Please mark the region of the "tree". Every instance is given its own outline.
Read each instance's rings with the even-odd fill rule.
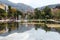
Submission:
[[[5,13],[6,11],[0,8],[0,13]]]
[[[52,16],[51,9],[47,6],[42,10],[44,10],[45,16],[45,18],[50,19],[48,18],[52,18]]]
[[[34,11],[35,15],[34,18],[37,19],[41,19],[42,18],[41,13],[40,9],[39,11],[37,7]]]
[[[33,16],[32,15],[28,15],[27,19],[33,19]]]
[[[9,19],[12,15],[11,12],[12,14],[11,10],[11,6],[8,6],[8,17]]]
[[[17,11],[15,8],[11,8],[11,14],[12,18],[16,18],[15,13],[16,15]]]
[[[0,18],[5,18],[5,15],[3,15],[7,12],[6,11],[0,8]]]
[[[17,18],[18,20],[19,15],[22,16],[23,16],[22,12],[18,10],[17,9],[17,13],[15,15]]]

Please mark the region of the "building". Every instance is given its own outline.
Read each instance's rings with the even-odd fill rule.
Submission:
[[[8,6],[4,4],[0,3],[0,8],[6,11],[7,13],[8,9]]]

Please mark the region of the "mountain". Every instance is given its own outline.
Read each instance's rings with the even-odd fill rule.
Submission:
[[[53,4],[51,5],[46,5],[50,8],[55,8],[56,6],[60,6],[60,4]],[[47,6],[42,6],[44,7],[38,7],[38,9],[42,10]]]
[[[0,4],[1,3],[12,6],[13,7],[21,11],[25,11],[24,12],[28,10],[34,10],[34,8],[25,4],[21,3],[13,3],[7,0],[0,0]]]

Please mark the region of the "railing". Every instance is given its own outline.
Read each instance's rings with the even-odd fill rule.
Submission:
[[[19,20],[15,20],[9,19],[11,20],[8,19],[6,20],[0,20],[0,22],[12,22],[10,21],[15,22],[21,22],[21,21],[25,22],[29,22],[30,20],[30,22],[37,21],[51,21],[56,22],[60,22],[60,21],[53,20],[51,19],[45,20],[37,19],[27,20],[23,19]]]

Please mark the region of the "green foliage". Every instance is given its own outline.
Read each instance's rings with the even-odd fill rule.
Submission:
[[[15,14],[15,15],[17,18],[18,20],[19,14],[22,18],[23,15],[21,11],[17,10]]]
[[[11,6],[8,6],[8,18],[11,17],[12,13],[11,15],[12,12],[11,11]]]
[[[40,9],[39,11],[37,7],[34,11],[35,15],[34,18],[37,19],[41,19],[42,18],[41,13]]]
[[[8,13],[11,13],[11,6],[8,6]]]
[[[26,15],[28,16],[27,19],[33,19],[34,17],[34,15]]]
[[[17,15],[22,15],[22,12],[18,10],[17,11]]]
[[[6,11],[0,8],[0,18],[5,18],[5,15]]]
[[[6,13],[6,11],[0,8],[0,13]]]
[[[51,9],[47,6],[42,10],[44,10],[45,16],[45,18],[50,19],[48,18],[52,18],[52,16]]]

